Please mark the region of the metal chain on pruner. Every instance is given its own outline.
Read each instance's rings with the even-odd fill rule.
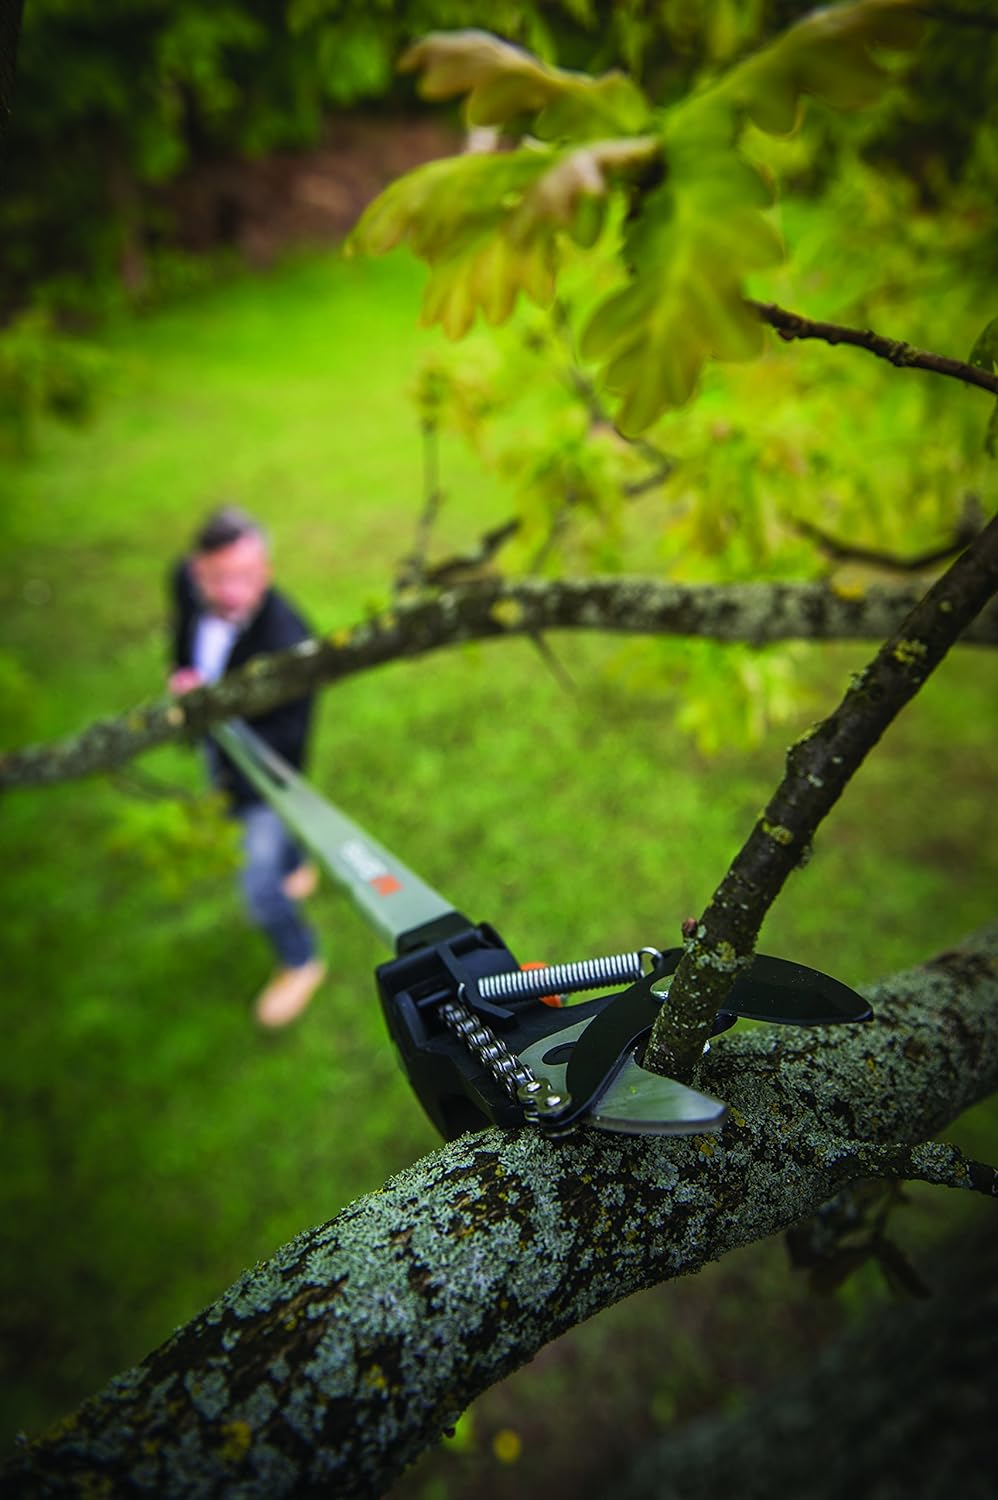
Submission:
[[[522,1106],[526,1120],[530,1123],[554,1117],[564,1111],[571,1101],[569,1094],[556,1091],[546,1078],[538,1076],[516,1056],[495,1032],[476,1016],[464,1001],[465,989],[462,984],[456,1000],[446,1001],[439,1007],[439,1015],[446,1025],[483,1064],[497,1083]]]

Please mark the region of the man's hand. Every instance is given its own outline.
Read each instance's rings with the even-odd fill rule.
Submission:
[[[203,685],[205,680],[200,671],[192,667],[179,668],[171,674],[168,680],[169,691],[175,695],[181,695]]]

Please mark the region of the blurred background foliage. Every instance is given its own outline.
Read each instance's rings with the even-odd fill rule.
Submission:
[[[393,65],[406,44],[432,30],[481,25],[564,65],[596,72],[618,65],[632,71],[656,103],[674,99],[810,9],[802,0],[717,0],[707,8],[690,0],[552,0],[482,5],[470,0],[229,0],[209,7],[191,0],[32,0],[24,15],[0,217],[0,283],[7,308],[29,296],[82,316],[122,296],[138,301],[155,295],[178,249],[169,185],[192,168],[226,155],[253,156],[318,143],[332,111],[361,105],[389,113],[419,109],[411,79],[396,75]],[[996,73],[991,6],[978,0],[939,8],[940,19],[914,67],[909,92],[896,94],[860,128],[865,156],[910,181],[924,206],[949,198],[955,187],[994,180]],[[797,174],[812,188],[833,173],[844,136],[827,131],[820,151],[801,151]],[[217,233],[224,244],[227,226],[222,212]]]
[[[601,251],[574,258],[552,317],[528,309],[498,335],[477,330],[458,349],[416,329],[422,273],[408,256],[345,263],[333,249],[289,247],[265,274],[239,264],[220,214],[214,248],[196,255],[184,246],[169,194],[185,174],[312,147],[345,111],[362,107],[404,133],[426,108],[390,69],[398,48],[432,26],[486,25],[571,67],[630,66],[657,99],[678,95],[805,9],[790,3],[555,5],[186,4],[37,0],[27,8],[0,212],[0,602],[3,744],[63,735],[160,692],[165,662],[163,577],[207,507],[232,498],[260,516],[274,534],[280,581],[324,631],[385,605],[432,511],[425,565],[569,572],[625,568],[688,581],[824,577],[843,590],[895,573],[830,557],[800,523],[907,558],[951,536],[971,498],[994,490],[982,396],[845,350],[771,342],[758,362],[709,366],[696,401],[628,443],[609,424],[576,346],[579,323],[609,272]],[[115,778],[8,796],[3,809],[4,1046],[1,1050],[0,1425],[4,1436],[55,1417],[190,1316],[246,1265],[435,1145],[389,1053],[369,980],[378,945],[328,887],[313,906],[333,975],[302,1024],[277,1038],[253,1033],[247,1005],[266,974],[267,951],[239,914],[230,830],[204,792],[197,755],[173,747]],[[321,698],[313,778],[474,916],[495,921],[522,958],[559,959],[676,938],[681,918],[700,910],[780,772],[784,745],[835,702],[867,646],[773,648],[556,636],[550,642],[571,687],[525,641],[453,652],[351,680]],[[955,21],[944,6],[903,87],[855,118],[811,108],[794,135],[745,142],[781,186],[776,213],[790,255],[752,289],[811,316],[839,318],[965,359],[994,307],[997,41],[988,6],[966,4]],[[423,1497],[510,1495],[545,1479],[604,1494],[635,1444],[700,1412],[734,1407],[886,1295],[872,1263],[821,1302],[772,1243],[614,1309],[556,1345],[477,1407],[399,1490]],[[936,952],[993,914],[996,663],[988,653],[956,650],[860,774],[766,924],[763,945],[860,984]],[[920,1263],[933,1243],[981,1224],[982,1208],[916,1188],[891,1229]],[[973,1155],[994,1158],[995,1113],[982,1106],[956,1132]],[[483,562],[479,538],[514,521],[506,546]]]

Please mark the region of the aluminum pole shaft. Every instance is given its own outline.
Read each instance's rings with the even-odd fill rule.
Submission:
[[[367,921],[394,951],[399,936],[452,912],[456,909],[361,827],[318,793],[242,720],[233,720],[212,730],[214,739],[294,833],[352,898]]]

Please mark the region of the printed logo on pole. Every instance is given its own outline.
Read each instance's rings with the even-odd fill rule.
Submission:
[[[343,861],[357,878],[371,886],[379,895],[387,896],[402,890],[401,883],[384,862],[373,850],[359,839],[353,839],[340,846],[338,853]]]

